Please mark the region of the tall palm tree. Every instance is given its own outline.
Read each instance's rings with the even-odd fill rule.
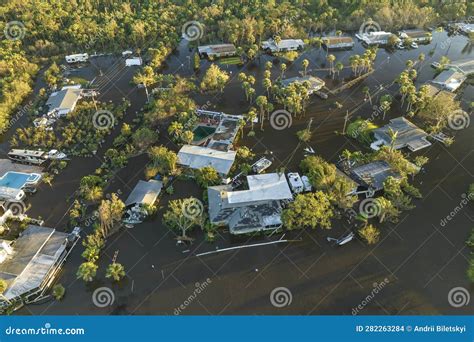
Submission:
[[[304,75],[305,77],[307,73],[307,69],[309,65],[309,61],[306,59],[305,58],[302,62],[302,65],[304,69]]]
[[[114,262],[108,265],[106,272],[106,278],[112,278],[113,280],[117,282],[121,280],[125,275],[124,265]]]
[[[336,59],[336,58],[333,54],[329,54],[327,57],[327,59],[330,65],[330,74],[333,74],[334,77],[334,62]]]

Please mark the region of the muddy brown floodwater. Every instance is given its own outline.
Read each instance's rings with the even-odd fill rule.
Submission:
[[[59,302],[53,301],[23,308],[16,314],[78,314],[82,315],[111,314],[175,314],[180,307],[179,314],[333,314],[352,315],[356,306],[364,304],[358,314],[472,314],[472,305],[454,309],[448,302],[448,292],[459,285],[473,291],[465,275],[470,252],[464,244],[473,226],[474,211],[472,204],[458,212],[446,226],[439,223],[461,202],[469,184],[473,182],[474,157],[473,150],[474,124],[455,133],[456,141],[449,149],[438,143],[412,155],[427,155],[431,160],[413,182],[423,192],[423,199],[415,200],[416,208],[403,214],[399,224],[381,224],[382,239],[375,247],[369,247],[357,240],[337,249],[327,242],[325,237],[340,237],[352,229],[345,221],[335,221],[331,230],[286,232],[285,238],[299,241],[230,251],[199,257],[195,254],[236,245],[273,241],[283,236],[249,238],[230,238],[228,231],[221,231],[216,242],[208,244],[199,230],[193,231],[194,243],[186,249],[175,245],[175,235],[161,224],[161,214],[170,199],[202,195],[202,191],[192,181],[175,181],[173,195],[163,195],[160,201],[161,210],[154,219],[111,237],[100,263],[97,279],[88,284],[76,279],[75,273],[82,260],[80,246],[72,252],[58,280],[67,288],[65,299]],[[380,86],[384,87],[375,100],[384,93],[396,94],[397,86],[389,86],[404,68],[407,59],[415,60],[422,51],[427,59],[418,66],[418,85],[432,79],[435,71],[429,65],[445,54],[453,61],[473,57],[472,46],[466,37],[434,32],[432,44],[420,45],[420,49],[389,52],[379,49],[374,73],[361,83],[327,100],[313,98],[304,117],[293,120],[291,127],[277,132],[266,122],[263,133],[257,129],[256,137],[246,137],[238,143],[251,147],[257,154],[271,153],[275,159],[272,169],[284,167],[288,170],[297,170],[305,146],[299,147],[295,132],[304,128],[312,117],[313,138],[308,144],[320,155],[334,163],[342,149],[357,150],[363,148],[354,141],[335,132],[342,131],[346,110],[360,109],[352,116],[370,117],[372,111],[370,104],[363,99],[362,88],[367,85],[373,93]],[[113,140],[116,130],[94,158],[74,158],[66,169],[56,179],[52,188],[44,185],[31,199],[31,216],[41,215],[48,225],[64,231],[67,221],[67,211],[82,176],[90,173],[101,164],[100,157]],[[104,86],[101,99],[116,101],[128,96],[132,105],[124,119],[130,122],[145,103],[144,92],[129,85],[134,69],[123,69],[116,65],[114,56],[94,58],[92,66],[78,72],[91,80],[100,68],[105,74],[116,68],[113,79]],[[249,106],[236,77],[241,70],[257,77],[257,94],[263,93],[260,83],[266,61],[274,58],[263,55],[259,60],[242,68],[223,66],[233,77],[222,95],[200,96],[195,99],[198,104],[212,103],[211,108],[231,114],[245,113]],[[126,168],[118,172],[108,191],[122,191],[125,198],[138,179],[143,179],[143,169],[147,161],[144,155],[131,160]],[[325,78],[330,87],[337,87],[337,82],[327,78],[327,72],[315,70],[326,67],[325,52],[312,49],[287,66],[286,77],[296,76],[301,69],[301,60],[306,57],[310,62],[308,73]],[[194,74],[189,65],[190,50],[184,40],[167,62],[164,72],[189,76]],[[115,251],[119,251],[118,261],[126,266],[127,276],[118,286],[105,278],[105,270]],[[114,293],[114,303],[104,308],[97,308],[92,301],[92,292],[100,286],[110,287]],[[285,287],[291,292],[292,302],[285,307],[277,308],[270,302],[270,294],[276,287]],[[347,65],[351,54],[363,54],[364,48],[357,42],[354,50],[333,52],[337,59]],[[467,86],[461,99],[465,106],[474,100],[474,87]],[[400,105],[396,100],[385,120],[402,115]],[[173,149],[178,148],[162,135],[159,142]],[[276,61],[271,73],[274,79],[280,72]],[[338,78],[350,77],[349,68],[343,70]],[[205,62],[197,76],[201,77],[210,63]],[[196,295],[196,288],[205,282],[207,286]],[[375,295],[367,299],[377,285],[382,284]],[[336,110],[335,100],[344,106]]]

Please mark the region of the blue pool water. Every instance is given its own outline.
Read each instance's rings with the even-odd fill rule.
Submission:
[[[0,186],[5,187],[20,189],[26,184],[29,183],[36,183],[39,179],[41,176],[38,174],[33,174],[35,173],[30,174],[15,172],[10,172],[7,172],[4,176],[0,178]]]

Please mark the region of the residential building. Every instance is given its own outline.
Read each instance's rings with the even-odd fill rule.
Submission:
[[[139,180],[139,181],[127,198],[125,202],[126,210],[123,221],[124,223],[133,224],[141,223],[148,215],[149,213],[148,209],[154,205],[163,187],[163,182],[156,180],[151,180],[147,181]]]
[[[349,49],[353,48],[354,44],[352,37],[328,36],[330,37],[323,37],[322,39],[322,43],[324,47],[328,50],[335,49]]]
[[[410,150],[414,152],[427,147],[432,144],[427,140],[428,134],[424,131],[403,117],[400,117],[390,120],[389,124],[379,128],[372,130],[376,141],[373,145],[375,150],[379,150],[377,142],[379,141],[386,146],[392,146],[392,138],[390,132],[396,132],[396,138],[393,143],[393,149],[399,149],[407,147]]]
[[[471,59],[463,59],[452,62],[451,63],[446,65],[446,67],[461,73],[466,76],[470,75],[474,73],[474,59],[470,58]]]
[[[403,39],[409,39],[414,42],[421,43],[429,43],[432,39],[432,37],[431,33],[423,30],[414,29],[416,30],[407,30],[401,31],[398,33],[400,38]]]
[[[228,174],[234,162],[236,155],[236,151],[222,151],[200,146],[188,145],[183,145],[178,154],[178,163],[183,166],[192,169],[199,169],[208,166],[212,167],[223,177]]]
[[[393,33],[382,31],[376,31],[367,33],[360,34],[356,34],[356,36],[366,44],[370,46],[371,45],[387,45],[389,42],[390,37],[394,36],[396,41],[400,41],[400,39],[392,34]]]
[[[236,48],[233,44],[214,44],[216,45],[211,45],[199,46],[198,49],[199,56],[202,58],[216,58],[228,56],[233,56],[237,53]]]
[[[150,206],[154,204],[160,193],[163,186],[162,181],[152,180],[147,181],[139,180],[135,187],[127,198],[125,202],[126,207],[133,206]]]
[[[294,77],[282,80],[281,83],[283,87],[286,87],[293,83],[301,83],[308,82],[309,84],[309,89],[307,93],[312,94],[318,91],[324,87],[325,86],[325,82],[321,79],[317,77],[311,76],[305,76],[301,77]]]
[[[6,281],[7,287],[0,300],[0,305],[4,305],[8,302],[15,304],[29,301],[41,295],[43,291],[50,286],[62,263],[66,257],[69,249],[68,240],[69,235],[67,233],[59,232],[54,229],[40,226],[29,225],[14,242],[7,242],[3,241],[0,245],[0,252],[3,256],[0,266],[0,278]]]
[[[81,89],[70,88],[66,88],[59,91],[53,92],[48,99],[46,103],[48,107],[48,115],[59,117],[64,116],[73,111],[78,101],[81,97],[82,91]]]
[[[274,39],[269,39],[269,40],[262,42],[262,49],[268,52],[285,52],[290,51],[301,50],[303,49],[305,45],[302,39],[286,39],[280,40],[277,44]]]
[[[393,177],[397,179],[401,179],[401,176],[395,171],[393,171],[389,164],[385,161],[375,161],[370,163],[354,167],[349,170],[349,175],[355,182],[364,187],[370,191],[374,193],[383,189],[383,184],[388,177]]]
[[[455,70],[449,69],[451,70],[444,70],[434,79],[431,82],[440,86],[443,88],[452,92],[456,91],[463,83],[466,80],[467,76],[462,73]]]
[[[209,217],[212,224],[223,225],[229,226],[230,234],[243,234],[280,228],[282,224],[281,217],[284,203],[293,199],[293,196],[284,173],[271,173],[269,174],[263,174],[247,176],[247,188],[243,190],[235,190],[229,185],[212,186],[208,188],[209,212]]]

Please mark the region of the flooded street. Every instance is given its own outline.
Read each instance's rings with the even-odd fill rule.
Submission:
[[[379,294],[358,314],[425,314],[442,314],[461,315],[472,314],[472,307],[453,308],[446,299],[451,288],[461,286],[473,290],[466,277],[469,252],[465,242],[474,224],[474,208],[472,204],[458,212],[445,226],[440,223],[463,199],[469,184],[473,182],[474,159],[473,146],[474,127],[473,123],[468,127],[455,133],[455,143],[450,148],[438,143],[410,155],[426,155],[430,161],[412,183],[422,191],[423,199],[413,201],[417,208],[403,213],[398,224],[380,224],[381,241],[373,247],[356,240],[342,247],[335,247],[326,241],[326,237],[341,237],[352,229],[346,222],[335,220],[331,230],[304,230],[285,233],[285,238],[292,242],[234,250],[198,257],[197,254],[233,246],[275,241],[281,238],[283,233],[268,237],[246,238],[230,238],[228,231],[220,231],[216,243],[205,242],[203,232],[197,229],[190,235],[196,240],[186,248],[176,246],[175,234],[162,224],[161,215],[169,200],[193,196],[202,198],[202,191],[195,182],[178,180],[173,183],[174,195],[161,194],[158,214],[151,220],[111,236],[100,261],[96,280],[88,284],[76,279],[76,271],[82,260],[82,247],[78,245],[70,255],[58,281],[66,287],[66,295],[63,300],[24,307],[14,314],[54,315],[127,314],[145,315],[162,314],[173,315],[179,306],[189,301],[180,314],[277,314],[350,315],[378,283],[385,283]],[[290,127],[281,131],[274,130],[266,120],[263,132],[257,128],[255,137],[247,137],[248,127],[238,145],[248,146],[258,155],[272,153],[274,161],[270,171],[284,167],[286,171],[297,171],[306,146],[298,144],[296,132],[305,128],[312,117],[313,136],[308,145],[328,161],[335,162],[344,148],[353,151],[364,149],[358,142],[342,134],[346,112],[351,113],[350,120],[359,117],[369,118],[374,111],[361,90],[366,86],[373,92],[380,90],[371,101],[378,105],[380,96],[389,93],[395,97],[399,87],[392,82],[404,70],[407,59],[416,61],[420,52],[426,55],[425,61],[416,65],[418,86],[434,78],[435,70],[429,65],[445,54],[452,61],[474,57],[472,45],[466,37],[433,32],[433,41],[416,49],[391,52],[379,49],[373,74],[358,84],[326,100],[313,96],[304,117],[294,119]],[[67,232],[68,210],[72,203],[81,177],[94,172],[102,163],[102,156],[120,130],[120,122],[95,156],[90,158],[72,158],[67,167],[55,179],[51,188],[45,184],[28,200],[31,205],[29,216],[43,218],[46,226]],[[81,71],[81,77],[91,80],[102,71],[94,83],[100,84],[100,101],[120,102],[122,98],[129,98],[131,105],[123,119],[130,123],[146,103],[145,92],[130,83],[136,68],[126,68],[111,56],[93,58],[90,66]],[[231,114],[242,114],[248,112],[249,105],[236,75],[243,71],[256,77],[256,94],[264,93],[261,83],[265,62],[276,58],[265,55],[246,66],[221,66],[233,74],[223,94],[203,95],[195,98],[197,105]],[[324,78],[330,90],[339,87],[342,79],[350,77],[351,69],[346,67],[334,81],[328,76],[325,50],[310,49],[289,65],[284,77],[299,76],[302,59],[309,59],[308,74]],[[131,159],[126,167],[117,173],[107,192],[121,192],[124,200],[139,179],[144,179],[144,168],[149,159],[144,154]],[[192,76],[187,42],[183,41],[168,61],[163,73]],[[116,252],[127,273],[126,278],[117,285],[105,278],[105,269]],[[115,303],[105,308],[97,308],[91,300],[92,292],[102,286],[113,288]],[[269,300],[270,293],[277,287],[287,287],[292,293],[292,304],[282,308],[275,307]],[[353,50],[332,52],[340,62],[349,65],[349,57],[354,54],[362,55],[365,49],[357,42]],[[375,119],[378,125],[403,114],[396,97],[385,120]],[[474,100],[474,87],[469,85],[463,91],[462,102],[465,107]],[[160,143],[176,151],[179,147],[169,140],[163,127],[160,134]],[[195,299],[188,301],[194,289],[209,279],[209,283]],[[279,63],[273,63],[272,80],[279,75]],[[210,62],[203,62],[197,77],[201,78]],[[8,144],[2,143],[2,153],[8,150]],[[23,117],[15,126],[25,124]],[[343,105],[338,110],[335,101]]]

